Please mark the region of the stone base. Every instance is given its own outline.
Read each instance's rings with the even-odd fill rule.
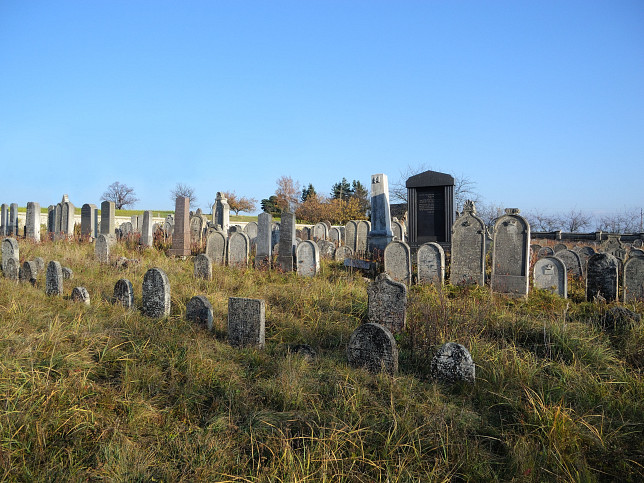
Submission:
[[[372,253],[376,250],[380,251],[380,253],[384,252],[385,247],[393,240],[393,234],[381,234],[374,234],[370,232],[367,237],[367,243],[368,251]]]
[[[172,248],[168,250],[168,254],[171,256],[178,257],[183,257],[190,256],[191,252],[189,248]]]

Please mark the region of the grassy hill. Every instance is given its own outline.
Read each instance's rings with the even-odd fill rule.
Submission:
[[[44,273],[34,287],[0,279],[0,479],[12,481],[64,480],[173,481],[643,481],[644,477],[644,321],[610,331],[601,328],[610,305],[584,303],[581,283],[571,281],[571,299],[563,300],[543,292],[532,293],[525,302],[491,295],[488,289],[418,286],[409,289],[408,330],[398,337],[400,365],[398,376],[374,375],[347,366],[346,347],[350,334],[367,316],[366,279],[331,262],[323,262],[321,276],[306,280],[291,274],[214,267],[213,281],[194,280],[192,262],[169,259],[159,250],[139,251],[134,245],[118,244],[112,255],[140,259],[140,264],[121,269],[96,263],[91,245],[72,242],[33,244],[20,240],[20,261],[40,256],[72,268],[75,277],[65,282],[65,297],[51,298],[44,295]],[[153,320],[110,303],[116,280],[127,277],[134,285],[136,304],[140,306],[143,275],[152,266],[167,272],[172,288],[172,315]],[[266,300],[266,350],[234,349],[226,341],[227,299],[233,295]],[[440,386],[429,378],[429,363],[438,346],[447,341],[457,341],[469,348],[478,367],[475,385]],[[184,320],[186,302],[194,295],[206,295],[214,309],[214,329],[211,333]],[[74,286],[86,286],[91,296],[91,307],[68,300]],[[319,355],[312,360],[289,352],[288,346],[303,343],[312,345]],[[644,305],[627,306],[642,315]]]

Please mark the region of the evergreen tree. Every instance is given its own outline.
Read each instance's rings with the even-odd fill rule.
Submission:
[[[271,214],[276,215],[281,214],[281,210],[278,205],[278,201],[277,196],[273,195],[266,199],[262,199],[260,203],[261,203],[261,207],[263,211]]]
[[[337,183],[332,186],[331,197],[335,199],[347,200],[349,198],[353,195],[353,190],[351,186],[344,176],[341,181]]]
[[[309,183],[308,187],[302,190],[301,201],[304,202],[309,198],[314,196],[317,194],[316,193],[315,189],[311,183]]]

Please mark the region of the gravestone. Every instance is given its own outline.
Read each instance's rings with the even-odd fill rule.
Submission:
[[[636,248],[642,248],[644,244],[644,240],[643,240],[640,238],[633,240],[632,246]]]
[[[47,267],[46,278],[46,283],[45,292],[48,296],[57,295],[63,295],[63,276],[61,264],[57,261],[50,261]]]
[[[0,236],[7,236],[9,229],[9,212],[7,204],[3,203],[0,207]]]
[[[81,236],[94,238],[96,235],[96,229],[95,225],[96,213],[97,209],[95,205],[85,203],[81,208]]]
[[[104,235],[109,235],[114,236],[116,228],[115,217],[115,203],[111,201],[103,201],[101,204],[101,222],[100,233]]]
[[[68,280],[73,279],[73,272],[71,268],[67,267],[62,267],[63,278],[64,280]]]
[[[124,222],[126,223],[122,223],[119,227],[119,234],[121,238],[125,238],[132,234],[133,232],[133,227],[131,222]]]
[[[623,299],[625,303],[640,301],[644,301],[644,257],[631,257],[625,262],[624,266]]]
[[[73,234],[75,222],[74,221],[75,207],[69,200],[68,194],[64,194],[62,200],[60,204],[61,208],[60,229],[60,233],[65,236],[69,236]]]
[[[297,244],[295,234],[296,217],[294,213],[283,211],[281,215],[280,239],[278,249],[277,247],[278,259],[278,265],[283,272],[292,272],[294,269],[294,257]]]
[[[154,233],[152,219],[152,211],[148,210],[143,212],[143,217],[141,225],[137,230],[141,233],[140,244],[145,247],[152,247],[154,240]]]
[[[395,281],[407,284],[411,283],[412,268],[411,259],[411,252],[410,248],[406,243],[398,241],[392,241],[385,247],[383,256],[384,260],[384,271]]]
[[[230,208],[226,198],[222,192],[217,192],[215,202],[212,207],[212,221],[216,228],[220,229],[226,234],[230,226],[229,215],[230,217]]]
[[[371,176],[371,224],[369,233],[367,247],[370,252],[379,251],[381,254],[393,239],[393,235],[391,227],[391,219],[389,195],[388,179],[387,175],[380,173]]]
[[[485,261],[486,251],[485,236],[486,230],[484,221],[476,215],[476,208],[474,202],[467,200],[464,205],[463,213],[453,224],[451,237],[452,243],[451,254],[450,280],[452,285],[474,284],[485,285]]]
[[[26,221],[25,225],[26,227],[26,238],[33,240],[40,243],[40,229],[41,225],[40,221],[41,215],[41,211],[39,203],[33,202],[27,202]]]
[[[53,234],[55,233],[55,207],[54,205],[50,205],[49,204],[48,209],[47,230],[49,238],[51,239]]]
[[[38,268],[35,261],[24,261],[19,272],[19,277],[21,282],[28,282],[35,286],[38,272]]]
[[[356,249],[354,252],[360,256],[364,256],[367,252],[368,244],[368,237],[371,227],[369,222],[364,220],[360,220],[355,223],[357,224],[356,231]]]
[[[398,221],[392,221],[391,225],[394,238],[398,241],[406,242],[405,241],[405,232],[402,224]]]
[[[385,272],[378,276],[374,282],[369,285],[367,290],[368,296],[368,322],[380,324],[395,334],[400,332],[405,329],[406,321],[407,289],[406,284],[397,282],[391,279]]]
[[[353,251],[348,246],[342,245],[338,247],[337,247],[334,254],[334,260],[338,262],[342,262],[346,259],[349,259],[353,257]]]
[[[572,276],[580,278],[583,277],[583,272],[581,259],[579,255],[573,251],[568,249],[564,249],[556,252],[555,256],[562,261],[565,265],[567,274],[572,274]]]
[[[186,319],[200,325],[209,330],[212,330],[213,324],[213,310],[211,304],[205,296],[195,296],[190,299],[186,305]]]
[[[582,265],[582,270],[585,275],[586,271],[587,263],[589,258],[596,253],[592,247],[586,246],[578,247],[575,251],[580,257]]]
[[[190,218],[190,235],[192,244],[200,244],[202,239],[202,235],[204,230],[205,223],[204,219],[201,214],[201,210],[199,208],[196,214]]]
[[[134,307],[134,296],[133,285],[129,280],[125,279],[120,279],[115,284],[113,293],[114,303],[118,304],[124,307],[129,309]]]
[[[475,365],[469,351],[463,346],[457,343],[449,342],[439,348],[431,363],[431,372],[432,378],[444,383],[452,384],[462,381],[470,383],[475,383]]]
[[[566,250],[568,249],[566,245],[561,243],[557,243],[553,248],[555,254],[556,254],[561,251]]]
[[[211,259],[212,263],[220,265],[225,265],[226,259],[226,254],[227,238],[223,232],[217,230],[212,232],[208,236],[206,246],[206,255]]]
[[[194,262],[194,277],[199,279],[212,280],[212,262],[210,258],[205,254],[200,254],[195,257]]]
[[[10,280],[18,282],[19,280],[19,275],[20,269],[19,262],[13,258],[9,258],[6,262],[5,270],[3,272],[4,277]]]
[[[90,305],[90,296],[86,288],[78,286],[80,287],[76,287],[72,290],[71,299],[76,302],[81,302],[86,305]]]
[[[327,231],[328,229],[326,224],[321,222],[319,222],[313,226],[312,232],[312,236],[313,240],[317,241],[318,240],[326,240],[327,238]]]
[[[631,249],[629,252],[629,258],[636,257],[644,257],[644,250],[639,249],[635,248],[631,248]]]
[[[228,259],[228,265],[232,267],[248,267],[248,262],[250,247],[250,242],[248,236],[244,233],[234,232],[228,240],[228,251],[227,255]]]
[[[36,257],[33,261],[37,269],[36,276],[45,269],[45,264],[44,259],[40,257]]]
[[[619,259],[623,261],[626,257],[626,250],[620,239],[620,235],[609,235],[607,240],[600,245],[600,250],[605,253],[608,253]]]
[[[445,256],[443,248],[440,244],[433,242],[428,242],[419,247],[417,253],[417,272],[418,284],[434,284],[440,286],[444,284],[445,264]],[[454,245],[454,237],[453,239],[453,247]]]
[[[14,238],[8,237],[2,241],[1,251],[2,255],[2,270],[4,273],[7,269],[7,263],[9,259],[13,259],[18,266],[19,262],[19,246],[17,242]]]
[[[230,345],[237,347],[244,347],[248,346],[260,348],[264,348],[265,342],[265,300],[234,297],[230,297],[228,301],[228,338]]]
[[[380,324],[374,323],[366,323],[359,326],[351,335],[347,348],[347,356],[349,365],[358,368],[364,368],[372,373],[384,372],[393,376],[397,371],[398,367],[398,352],[396,342],[392,334],[387,328]]]
[[[167,316],[170,314],[171,304],[171,290],[169,280],[165,272],[159,268],[151,268],[145,273],[142,286],[142,310],[143,314],[149,317],[156,318]]]
[[[331,227],[328,234],[328,239],[337,246],[338,246],[342,244],[342,236],[339,227]]]
[[[586,280],[586,301],[593,301],[597,298],[603,299],[609,302],[616,300],[618,291],[618,276],[619,262],[617,258],[610,254],[606,253],[597,253],[589,258],[587,263]]]
[[[255,244],[256,239],[258,232],[258,226],[256,222],[253,221],[248,223],[247,224],[244,228],[244,231],[248,236],[250,240],[251,244]]]
[[[356,251],[357,229],[357,221],[348,221],[345,227],[345,245],[351,249],[353,253]]]
[[[526,219],[519,215],[519,209],[506,209],[505,214],[496,220],[493,232],[494,240],[493,245],[491,285],[492,291],[515,296],[527,296],[529,279],[530,243],[530,227]]]
[[[132,215],[130,221],[132,225],[132,229],[136,232],[140,233],[139,218],[137,215]]]
[[[169,251],[169,255],[180,257],[188,256],[191,252],[190,239],[189,210],[189,198],[185,197],[177,197],[175,204],[174,231],[173,232],[172,247]]]
[[[536,261],[533,270],[533,286],[537,289],[542,289],[558,295],[563,298],[567,298],[567,272],[565,263],[556,256],[550,257],[543,257]]]
[[[319,249],[320,257],[321,258],[330,260],[334,259],[335,251],[335,244],[327,240],[318,240],[317,244]]]
[[[280,236],[280,223],[272,223],[271,228],[271,245],[272,249],[271,252],[271,256],[273,256],[277,254],[278,253],[276,248],[274,248],[278,245]]]
[[[99,234],[95,242],[95,256],[97,260],[101,263],[109,263],[110,253],[110,241],[109,237],[103,234]]]
[[[451,229],[454,223],[454,178],[448,174],[431,171],[427,171],[411,177],[407,179],[406,184],[408,195],[408,216],[407,220],[408,236],[408,244],[414,249],[426,242],[435,242],[445,245],[451,244]]]
[[[537,253],[538,257],[550,257],[555,255],[555,253],[552,247],[551,247],[545,246],[547,247],[541,247],[538,251]]]
[[[18,207],[17,203],[10,203],[9,226],[9,231],[8,235],[13,236],[19,236],[18,229]]]
[[[272,252],[272,215],[268,213],[262,213],[258,215],[258,233],[256,239],[256,245],[255,268],[270,268]]]
[[[298,244],[296,251],[297,269],[297,274],[304,277],[312,277],[316,275],[320,269],[320,255],[318,245],[314,242],[310,240],[305,240]]]
[[[300,235],[301,240],[310,240],[311,238],[311,231],[310,227],[302,227],[300,230],[301,237]]]

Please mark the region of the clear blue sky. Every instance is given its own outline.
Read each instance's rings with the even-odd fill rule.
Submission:
[[[115,180],[134,187],[140,200],[135,209],[173,209],[169,191],[178,181],[195,187],[201,208],[212,203],[217,191],[228,190],[260,199],[274,193],[277,178],[285,174],[326,194],[342,176],[369,185],[371,173],[386,173],[392,183],[407,166],[421,166],[470,178],[486,201],[528,210],[562,211],[572,207],[600,214],[644,205],[644,1],[372,1],[286,1],[0,0],[0,120],[1,202],[55,204],[67,192],[75,205],[98,203],[105,188]]]

